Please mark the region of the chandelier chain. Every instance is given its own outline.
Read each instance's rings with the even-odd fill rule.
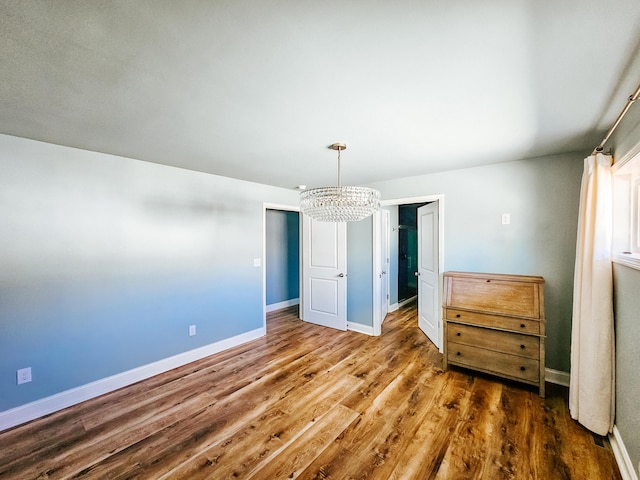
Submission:
[[[340,188],[341,184],[341,149],[342,148],[338,147],[338,185]]]

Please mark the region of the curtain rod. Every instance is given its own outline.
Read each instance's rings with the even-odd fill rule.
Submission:
[[[606,143],[617,127],[631,106],[638,98],[640,95],[640,84],[634,94],[630,95],[625,106],[622,110],[602,141],[594,150],[592,153],[592,155],[603,151],[605,143]]]

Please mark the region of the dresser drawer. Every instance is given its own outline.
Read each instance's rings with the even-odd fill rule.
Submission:
[[[449,343],[448,348],[447,356],[449,364],[472,368],[473,369],[531,383],[538,385],[540,382],[540,364],[538,360],[508,354],[477,347],[455,343]]]
[[[540,338],[533,336],[487,329],[483,328],[453,323],[447,323],[447,338],[448,342],[475,346],[509,354],[536,359],[539,360],[540,354]]]
[[[540,334],[540,322],[536,320],[522,319],[504,316],[473,312],[469,312],[464,310],[459,310],[451,308],[446,308],[445,319],[453,321],[472,324],[485,327],[497,328],[511,331],[537,335]]]

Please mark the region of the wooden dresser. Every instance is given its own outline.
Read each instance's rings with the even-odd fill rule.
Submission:
[[[444,276],[444,298],[443,305],[444,331],[444,367],[455,365],[538,386],[540,396],[544,397],[545,391],[544,373],[545,369],[544,339],[545,335],[544,292],[544,281],[543,277],[497,274],[446,272]]]

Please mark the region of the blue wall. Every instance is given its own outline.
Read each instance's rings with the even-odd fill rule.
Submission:
[[[266,257],[265,261],[266,275],[266,304],[270,305],[299,298],[299,260],[300,256],[299,245],[299,213],[295,212],[275,210],[266,210]]]
[[[123,158],[0,135],[0,384],[0,410],[4,410],[180,353],[262,327],[262,270],[253,266],[253,259],[262,257],[263,202],[296,205],[297,192]],[[445,269],[542,275],[546,279],[547,367],[568,371],[573,273],[578,203],[583,154],[568,154],[389,181],[375,185],[387,199],[445,193]],[[349,224],[348,321],[373,325],[371,221]],[[34,382],[16,386],[16,369],[32,366]],[[500,225],[500,213],[511,213],[511,226]],[[187,335],[189,324],[197,324],[198,333],[194,338]]]
[[[296,192],[171,167],[0,135],[0,407],[1,411],[177,354],[263,327],[263,302],[262,269],[253,266],[253,259],[262,257],[263,202],[295,205],[298,200]],[[33,382],[16,386],[16,370],[30,366],[33,370]],[[197,325],[197,336],[188,337],[188,325]]]

